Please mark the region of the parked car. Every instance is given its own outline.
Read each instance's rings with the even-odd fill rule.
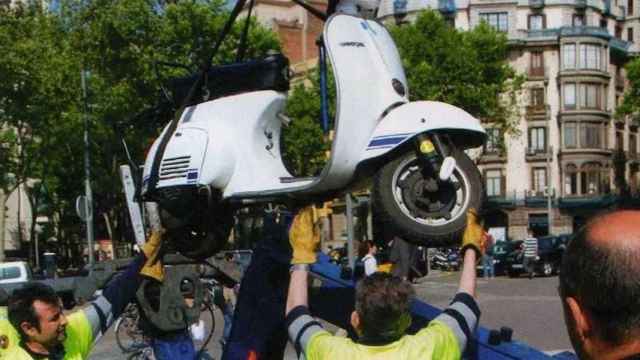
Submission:
[[[538,238],[538,257],[534,264],[534,273],[544,276],[551,276],[558,273],[562,259],[562,256],[571,237],[567,234],[555,236],[546,236]],[[510,254],[506,258],[506,268],[507,274],[511,277],[516,277],[525,272],[523,250],[525,249],[522,242],[517,250]]]
[[[16,289],[20,288],[29,282],[37,281],[48,285],[52,287],[60,297],[66,310],[75,307],[75,300],[73,294],[76,278],[72,277],[53,279],[38,279],[34,274],[29,264],[25,261],[13,261],[0,263],[0,289],[4,290],[8,296]]]
[[[500,241],[495,244],[493,248],[493,254],[494,272],[495,276],[502,275],[506,274],[506,260],[509,255],[520,250],[523,240],[513,240],[511,241]],[[484,272],[483,262],[481,260],[476,268],[478,276],[483,276]]]

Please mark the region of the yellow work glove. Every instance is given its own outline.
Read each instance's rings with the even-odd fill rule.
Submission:
[[[461,248],[461,255],[464,257],[465,250],[470,247],[476,251],[477,259],[480,260],[485,251],[486,243],[486,238],[484,229],[478,222],[478,216],[476,210],[472,208],[467,211],[467,222],[463,237]]]
[[[161,282],[164,278],[164,268],[162,262],[160,251],[165,231],[161,230],[159,231],[154,231],[150,236],[145,244],[143,245],[142,250],[146,258],[145,263],[140,272],[141,274],[157,280]]]
[[[289,239],[292,249],[292,255],[291,264],[311,264],[316,262],[316,253],[320,240],[320,233],[317,222],[318,218],[317,213],[314,207],[308,206],[299,211],[293,220],[289,233]]]

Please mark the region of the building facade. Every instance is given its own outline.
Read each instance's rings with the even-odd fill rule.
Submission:
[[[636,54],[634,34],[638,34],[640,15],[634,0],[462,0],[416,1],[397,0],[382,2],[378,15],[385,21],[411,21],[419,11],[427,7],[438,9],[446,20],[458,29],[467,30],[484,21],[498,30],[506,33],[510,44],[510,64],[517,71],[527,77],[519,105],[518,135],[505,135],[489,121],[484,124],[490,139],[475,159],[485,180],[489,226],[502,230],[508,238],[522,239],[529,227],[538,235],[571,233],[596,212],[614,205],[617,200],[616,173],[624,175],[633,195],[638,188],[638,124],[627,117],[615,117],[616,107],[622,99],[626,84],[624,65]]]

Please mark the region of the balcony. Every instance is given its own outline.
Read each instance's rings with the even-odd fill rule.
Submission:
[[[478,160],[479,165],[480,164],[497,163],[501,163],[506,162],[507,158],[506,156],[506,152],[501,150],[483,150],[482,154],[481,155]]]
[[[531,80],[543,80],[541,79],[547,80],[548,78],[548,68],[546,67],[529,67],[527,73],[528,79]]]
[[[549,194],[547,190],[541,191],[534,190],[530,190],[525,192],[525,196],[524,201],[526,206],[531,207],[547,207],[549,199]],[[553,206],[555,199],[556,194],[554,189],[552,189],[550,194],[552,205]]]
[[[526,118],[529,120],[548,120],[550,113],[550,106],[545,104],[541,105],[530,105],[526,106]]]
[[[548,156],[548,148],[544,147],[546,148],[526,148],[525,157],[526,161],[530,162],[539,161],[546,161]]]
[[[530,8],[535,9],[540,9],[544,7],[544,0],[529,0],[529,4]]]
[[[576,208],[585,209],[599,209],[607,207],[612,205],[618,200],[616,195],[609,194],[597,194],[593,195],[588,195],[566,196],[560,197],[558,200],[558,207],[566,209],[578,209]]]

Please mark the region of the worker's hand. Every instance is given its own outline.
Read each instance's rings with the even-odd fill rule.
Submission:
[[[292,255],[291,264],[311,264],[316,262],[316,253],[320,240],[320,232],[317,223],[318,218],[316,211],[312,206],[308,206],[299,211],[293,220],[289,233],[289,239],[292,249]]]
[[[142,250],[145,255],[146,260],[140,272],[141,274],[155,279],[161,282],[164,278],[164,268],[162,262],[162,257],[160,253],[165,232],[163,228],[162,230],[153,232],[149,237],[146,243],[143,245]]]
[[[461,251],[463,258],[466,249],[471,248],[476,251],[476,258],[479,260],[485,252],[486,246],[486,236],[483,227],[478,222],[478,216],[475,209],[472,208],[467,211],[467,224],[463,236]]]

